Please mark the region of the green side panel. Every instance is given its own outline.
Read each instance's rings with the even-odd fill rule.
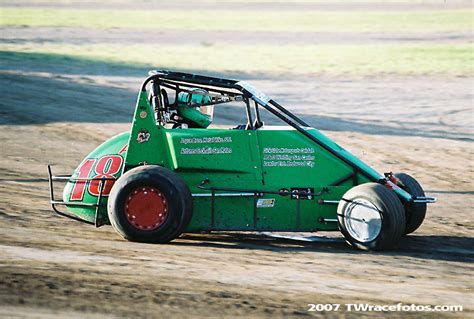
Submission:
[[[280,127],[273,129],[264,129],[258,131],[258,138],[262,153],[262,164],[266,187],[275,187],[278,189],[282,187],[303,187],[326,186],[335,181],[339,175],[343,176],[351,173],[352,169],[348,166],[318,145],[314,143],[297,131],[289,128],[286,129]]]
[[[265,190],[276,191],[282,188],[289,190],[297,188],[310,188],[316,193],[321,192],[324,187],[329,191],[321,193],[338,200],[346,190],[352,187],[352,183],[338,188],[328,186],[339,179],[353,172],[352,168],[320,146],[290,127],[267,127],[258,130],[258,141],[260,146],[262,162],[262,168],[265,184]],[[271,209],[266,208],[258,210],[258,220],[264,229],[296,230],[306,231],[325,230],[337,230],[337,223],[327,224],[319,222],[320,217],[335,219],[337,205],[320,205],[317,200],[325,198],[321,195],[310,199],[291,199],[290,196],[284,197],[275,195],[275,208]],[[323,142],[334,148],[340,148],[335,143],[325,137],[317,137],[324,138]],[[310,129],[312,134],[317,134],[317,130]]]
[[[261,230],[270,230],[274,229],[279,230],[296,230],[301,229],[301,222],[298,224],[297,217],[297,200],[291,200],[288,196],[282,197],[278,195],[266,196],[266,198],[273,199],[275,200],[274,207],[258,208],[257,211],[257,228]],[[305,206],[311,203],[307,201],[300,201],[300,204]],[[305,210],[308,210],[308,207],[304,207]]]
[[[215,229],[234,230],[240,230],[253,229],[253,197],[230,197],[226,198],[222,197],[216,197],[215,208]]]
[[[122,174],[124,159],[127,153],[127,145],[130,134],[129,132],[124,132],[107,140],[88,155],[84,159],[72,174],[72,180],[68,181],[63,192],[63,200],[71,204],[66,206],[71,213],[85,220],[94,222],[96,211],[95,207],[85,207],[75,206],[76,203],[81,203],[96,204],[98,200],[98,183],[94,183],[82,181],[74,181],[73,178],[99,178],[104,176],[108,178],[119,178]],[[114,181],[112,180],[105,183],[104,187],[103,196],[99,213],[103,221],[108,222],[106,208],[107,198]]]
[[[205,231],[212,229],[212,220],[211,209],[212,211],[211,197],[193,197],[193,214],[190,223],[186,229],[187,232]]]
[[[328,203],[320,204],[320,200],[338,201],[346,191],[354,186],[354,181],[350,179],[337,186],[330,185],[354,172],[352,167],[322,147],[290,127],[273,127],[269,126],[255,131],[237,130],[167,130],[168,145],[172,147],[172,168],[186,180],[194,194],[210,196],[210,191],[197,188],[198,184],[208,178],[208,186],[277,192],[282,189],[310,189],[319,194],[311,199],[294,199],[276,194],[266,194],[258,199],[269,199],[272,203],[271,207],[254,206],[254,197],[215,196],[214,206],[210,197],[194,197],[194,207],[193,218],[187,231],[194,231],[214,229],[225,230],[282,230],[295,231],[337,230],[337,222],[322,222],[320,218],[336,220],[337,203]],[[356,164],[374,179],[382,178],[380,174],[315,129],[307,129],[310,133],[347,160]],[[361,174],[357,174],[357,184],[371,181]]]
[[[146,92],[140,92],[138,96],[134,117],[132,124],[131,131],[128,143],[128,152],[125,161],[125,171],[134,167],[145,164],[152,164],[170,167],[170,154],[165,136],[165,129],[161,126],[156,126],[154,113],[148,101]]]
[[[204,191],[195,187],[205,179],[209,179],[209,186],[254,190],[277,191],[283,188],[290,190],[294,188],[311,188],[318,193],[325,187],[328,191],[316,198],[297,200],[275,194],[266,194],[258,199],[270,199],[273,203],[271,207],[257,207],[254,217],[254,197],[216,196],[214,200],[214,223],[212,224],[212,203],[210,197],[195,197],[193,217],[187,231],[212,229],[233,230],[283,230],[294,231],[337,230],[337,224],[321,223],[320,217],[335,219],[337,205],[333,204],[320,205],[318,199],[339,200],[344,192],[353,187],[351,180],[337,187],[327,187],[332,183],[352,172],[352,168],[336,157],[295,130],[287,127],[268,127],[257,131],[233,130],[177,130],[169,131],[173,152],[177,156],[173,160],[173,169],[187,180],[193,193],[210,195],[210,191]],[[213,145],[206,145],[206,141],[214,141]],[[332,147],[339,147],[328,139]],[[367,182],[363,178],[359,177],[360,182]],[[210,152],[206,147],[215,147]],[[222,154],[200,154],[214,152]],[[227,149],[221,152],[222,146]]]
[[[212,207],[210,198],[211,190],[197,187],[204,181],[208,181],[203,187],[208,188],[212,187],[242,189],[263,189],[263,180],[256,134],[254,131],[223,129],[172,129],[166,131],[166,139],[171,151],[170,155],[171,159],[169,168],[173,170],[185,180],[194,196],[194,204],[193,217],[187,229],[189,231],[195,231],[213,229],[247,229],[253,225],[253,197],[234,197],[216,196],[214,204],[214,224],[211,215]]]
[[[171,151],[171,162],[169,167],[188,181],[192,190],[205,179],[210,179],[207,186],[220,187],[249,187],[249,183],[253,184],[258,183],[261,188],[262,176],[259,161],[255,132],[240,130],[216,129],[175,129],[166,131],[166,138]]]

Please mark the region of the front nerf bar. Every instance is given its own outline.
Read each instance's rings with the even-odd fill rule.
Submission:
[[[93,225],[97,227],[104,225],[104,221],[100,218],[99,209],[104,206],[101,202],[102,200],[104,187],[107,180],[114,180],[116,179],[108,178],[95,179],[91,178],[73,178],[72,175],[57,175],[55,176],[52,174],[51,165],[48,165],[48,177],[50,193],[50,203],[52,208],[55,213],[61,216],[85,223]],[[96,203],[70,202],[71,201],[56,200],[54,196],[54,192],[53,181],[60,181],[73,182],[78,181],[86,183],[93,181],[94,180],[99,180],[99,195]],[[82,207],[95,207],[95,213],[94,222],[89,221],[68,213],[63,212],[57,209],[57,205],[69,206]]]

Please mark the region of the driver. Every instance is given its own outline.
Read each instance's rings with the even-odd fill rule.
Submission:
[[[212,123],[213,117],[213,113],[214,105],[205,105],[211,102],[211,98],[206,90],[195,88],[197,89],[192,89],[187,92],[183,91],[178,94],[177,101],[178,111],[178,115],[182,117],[184,123],[188,124],[189,127],[194,128],[206,128]]]

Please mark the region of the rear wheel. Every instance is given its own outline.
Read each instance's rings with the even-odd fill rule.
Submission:
[[[415,203],[412,202],[405,204],[406,221],[407,221],[406,225],[405,234],[408,234],[413,232],[419,228],[423,222],[426,215],[427,207],[427,203]],[[424,189],[421,186],[414,178],[407,174],[403,173],[397,173],[393,175],[402,183],[398,185],[404,190],[413,196],[425,197]]]
[[[390,248],[397,244],[404,233],[405,227],[405,213],[401,202],[393,191],[380,184],[374,183],[367,183],[355,187],[346,192],[342,198],[337,208],[339,228],[349,244],[357,248],[365,250],[382,250]]]
[[[189,189],[183,180],[175,173],[165,168],[159,166],[149,165],[130,170],[118,179],[111,191],[108,202],[108,213],[110,222],[116,231],[125,238],[132,241],[145,242],[166,243],[180,235],[190,221],[192,213],[192,198]]]

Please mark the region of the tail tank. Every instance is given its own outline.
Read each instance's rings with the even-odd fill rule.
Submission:
[[[130,132],[126,131],[113,137],[103,143],[86,156],[80,164],[75,170],[66,185],[63,192],[63,199],[70,213],[82,219],[90,222],[94,222],[97,213],[100,220],[104,223],[108,224],[107,209],[107,200],[111,189],[116,180],[121,176],[125,160]],[[82,203],[91,204],[91,206],[83,206]],[[98,208],[92,205],[99,204]]]

